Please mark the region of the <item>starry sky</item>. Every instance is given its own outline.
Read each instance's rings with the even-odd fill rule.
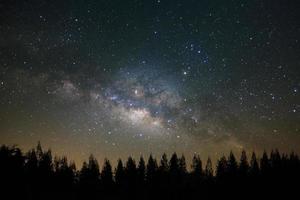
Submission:
[[[65,155],[79,163],[88,158],[91,152],[101,161],[105,156],[113,161],[131,155],[137,158],[141,154],[147,156],[151,153],[158,157],[164,152],[169,154],[175,151],[180,154],[184,153],[188,160],[194,153],[198,153],[204,158],[208,156],[217,157],[230,151],[253,150],[260,152],[277,148],[282,151],[294,150],[300,154],[300,11],[300,2],[295,0],[287,1],[234,0],[230,1],[188,0],[102,0],[95,1],[71,0],[60,1],[30,0],[24,1],[11,0],[0,2],[0,144],[16,144],[26,150],[36,145],[38,141],[58,155]]]

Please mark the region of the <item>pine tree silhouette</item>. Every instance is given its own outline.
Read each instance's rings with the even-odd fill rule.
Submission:
[[[148,183],[152,186],[155,184],[157,178],[157,174],[158,168],[156,158],[155,160],[151,154],[150,154],[147,165],[146,172],[146,179]]]
[[[237,175],[238,168],[238,164],[234,155],[232,151],[231,150],[229,157],[228,156],[227,172],[228,174],[226,175],[232,178],[230,179],[235,179]]]
[[[118,159],[117,166],[115,170],[115,180],[116,184],[120,186],[121,185],[124,183],[125,174],[123,164],[121,159]]]
[[[101,172],[101,176],[99,177],[101,177],[102,185],[105,185],[109,190],[113,185],[113,180],[112,167],[109,160],[105,158],[103,167]]]
[[[216,175],[219,180],[222,181],[226,178],[228,171],[228,164],[227,160],[225,156],[223,156],[218,160],[216,170]]]
[[[130,190],[131,195],[135,195],[133,194],[133,190],[137,185],[137,169],[136,164],[134,159],[130,156],[127,161],[126,164],[125,171],[126,185],[128,186],[127,189],[129,192]]]
[[[145,178],[146,168],[144,159],[141,155],[140,158],[138,165],[137,172],[138,180],[138,184],[139,184],[143,185],[145,181]]]
[[[192,164],[191,166],[193,175],[200,178],[203,174],[202,162],[199,155],[194,155],[192,160]]]
[[[84,198],[87,194],[88,198],[98,198],[100,195],[100,176],[99,165],[97,161],[92,154],[91,154],[89,158],[89,162],[88,163],[84,162],[82,168],[80,172],[80,180],[79,178],[80,184],[81,192],[80,194],[81,198]]]
[[[164,153],[161,158],[160,162],[159,171],[163,174],[167,173],[169,169],[168,158],[167,160],[167,155]]]
[[[142,197],[145,192],[144,187],[145,189],[145,183],[146,167],[145,161],[143,157],[144,156],[140,156],[140,157],[137,169],[137,194],[138,192],[137,196],[140,198]]]
[[[268,157],[268,155],[266,151],[265,152],[264,150],[263,155],[260,161],[260,166],[261,172],[263,176],[269,176],[271,170],[271,166],[270,161]]]
[[[169,167],[170,165],[170,172],[172,177],[174,178],[179,175],[179,161],[176,153],[173,153],[169,162],[170,162]]]
[[[241,155],[239,167],[239,174],[240,178],[245,179],[249,172],[249,165],[246,152],[247,151],[243,150]]]
[[[44,151],[39,142],[37,147],[23,154],[21,150],[15,146],[9,147],[2,145],[0,149],[0,185],[2,198],[8,195],[9,199],[20,199],[24,198],[29,200],[48,199],[141,199],[153,199],[157,198],[166,199],[197,199],[201,193],[201,199],[223,198],[226,191],[233,191],[229,195],[232,200],[234,192],[245,194],[250,198],[256,198],[258,194],[262,197],[272,199],[282,195],[289,199],[293,195],[297,195],[297,184],[293,184],[300,179],[300,163],[298,155],[294,152],[287,154],[282,154],[276,149],[271,152],[269,157],[265,150],[261,159],[257,159],[255,152],[252,153],[249,165],[246,152],[242,151],[239,164],[236,160],[234,155],[231,151],[228,157],[222,156],[218,161],[216,167],[216,175],[214,176],[212,163],[209,157],[204,170],[202,168],[202,163],[199,155],[194,155],[192,160],[191,171],[187,170],[184,155],[178,158],[176,153],[173,153],[169,161],[165,153],[161,156],[159,168],[155,158],[150,154],[147,165],[141,155],[137,167],[134,158],[129,157],[124,168],[122,161],[119,159],[114,174],[109,160],[105,158],[101,174],[97,160],[91,155],[88,162],[84,162],[80,171],[76,171],[75,162],[68,162],[67,157],[57,157],[53,158],[50,150]]]
[[[101,180],[101,186],[102,192],[101,192],[103,196],[107,198],[107,197],[112,196],[114,187],[114,184],[112,171],[112,167],[109,160],[105,158],[104,161],[104,163],[100,174]]]
[[[211,179],[213,176],[213,171],[212,162],[210,158],[211,157],[208,157],[205,169],[205,175],[206,179]]]
[[[255,152],[253,152],[251,157],[250,166],[249,172],[250,176],[254,178],[258,177],[259,173],[259,166],[256,156]]]

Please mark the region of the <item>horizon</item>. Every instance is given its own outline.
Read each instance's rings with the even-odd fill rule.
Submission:
[[[255,150],[249,152],[243,149],[239,151],[235,151],[224,152],[221,154],[216,154],[213,156],[209,156],[205,157],[198,153],[190,154],[192,155],[181,154],[177,152],[168,153],[156,154],[151,153],[147,155],[143,154],[137,155],[129,155],[122,157],[112,159],[108,157],[106,157],[99,159],[95,154],[91,153],[83,160],[77,161],[73,159],[67,155],[60,155],[56,154],[52,148],[45,148],[42,144],[38,142],[37,145],[32,147],[27,150],[22,149],[18,145],[14,144],[15,145],[10,145],[0,144],[0,147],[5,146],[10,148],[15,147],[20,149],[25,157],[27,153],[33,150],[36,151],[39,144],[41,145],[43,152],[51,151],[52,159],[54,162],[55,158],[59,159],[66,158],[69,164],[74,162],[77,171],[80,171],[84,162],[88,162],[90,155],[98,162],[99,166],[99,170],[101,170],[106,160],[110,160],[109,161],[112,166],[114,170],[115,169],[119,160],[120,160],[125,164],[130,156],[134,161],[135,161],[136,165],[142,156],[146,163],[150,155],[156,160],[159,167],[161,158],[165,154],[169,160],[174,153],[179,157],[184,156],[187,164],[187,168],[189,172],[193,169],[191,168],[193,156],[199,156],[202,162],[204,168],[209,158],[212,163],[213,170],[215,170],[218,162],[219,162],[221,157],[226,156],[224,157],[228,158],[232,152],[239,163],[242,152],[245,151],[247,157],[247,161],[250,162],[252,153],[255,153],[257,160],[261,160],[264,153],[265,153],[269,156],[274,152],[279,152],[281,156],[288,156],[296,152],[292,150],[288,152],[283,152],[276,148],[269,150],[264,150],[260,152],[256,152]]]

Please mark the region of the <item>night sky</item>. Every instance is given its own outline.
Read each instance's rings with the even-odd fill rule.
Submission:
[[[292,150],[300,152],[300,1],[263,1],[253,0],[249,1],[159,0],[113,0],[83,1],[5,0],[0,2],[0,144],[16,144],[25,150],[35,146],[39,140],[45,148],[51,148],[55,154],[65,155],[79,163],[88,158],[92,152],[101,163],[105,156],[113,161],[131,155],[136,158],[141,154],[147,157],[152,152],[157,158],[164,152],[169,154],[175,151],[179,154],[184,153],[188,160],[194,153],[198,153],[204,158],[210,155],[213,159],[232,150],[239,153],[242,149],[259,152],[276,148],[284,152]]]

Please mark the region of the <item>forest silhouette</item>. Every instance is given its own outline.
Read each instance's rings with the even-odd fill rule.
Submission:
[[[298,155],[293,152],[289,154],[281,153],[277,150],[272,150],[269,154],[265,151],[259,160],[254,151],[248,159],[246,152],[242,151],[240,158],[236,158],[231,151],[228,157],[223,156],[219,158],[215,167],[213,166],[210,157],[204,164],[199,155],[194,155],[192,161],[190,170],[188,170],[184,155],[180,156],[173,152],[169,160],[165,153],[158,159],[150,155],[147,159],[140,157],[137,161],[130,157],[125,161],[119,159],[114,169],[108,159],[104,159],[104,164],[101,168],[93,154],[89,157],[88,162],[84,162],[81,169],[76,169],[74,162],[68,162],[66,157],[52,157],[51,150],[44,151],[39,142],[36,148],[24,153],[18,147],[2,145],[0,149],[0,169],[1,193],[2,199],[122,199],[224,199],[233,199],[264,198],[268,199],[282,196],[287,197],[298,194],[298,184],[300,176],[300,163]]]

